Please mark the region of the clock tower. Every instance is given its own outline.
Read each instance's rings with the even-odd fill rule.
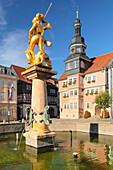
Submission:
[[[88,46],[86,46],[84,38],[81,35],[81,28],[82,24],[80,23],[80,19],[78,17],[78,9],[77,12],[77,18],[76,18],[74,26],[75,30],[75,35],[72,39],[71,41],[71,45],[69,47],[70,52],[70,56],[65,60],[65,64],[66,76],[72,75],[78,73],[84,73],[87,69],[89,66],[91,61],[86,55],[86,47]]]

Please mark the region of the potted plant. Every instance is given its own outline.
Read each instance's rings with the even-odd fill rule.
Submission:
[[[90,112],[86,110],[84,114],[84,118],[86,119],[90,117],[91,117],[91,113]]]
[[[87,97],[89,93],[86,93]]]
[[[98,94],[98,92],[93,93],[96,94]]]
[[[95,82],[95,80],[92,80],[92,82]]]
[[[91,81],[87,81],[87,83],[91,83]]]
[[[90,94],[91,95],[93,95],[92,91]]]
[[[73,83],[71,82],[67,83],[70,85]]]
[[[66,98],[66,96],[63,96],[63,98]]]

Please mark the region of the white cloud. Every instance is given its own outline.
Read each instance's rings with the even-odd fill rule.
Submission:
[[[5,18],[5,12],[1,3],[0,1],[0,26],[3,25],[1,26],[7,25],[7,22]]]
[[[7,25],[6,17],[5,19],[7,12],[7,8],[12,6],[14,4],[15,0],[0,0],[0,29],[2,29],[4,28],[2,27]]]
[[[7,33],[8,34],[4,36],[0,45],[0,65],[9,66],[12,64],[19,65],[19,66],[23,66],[27,65],[27,60],[25,56],[25,52],[27,48],[28,45],[27,44],[28,41],[27,32],[24,31],[26,30],[19,30],[18,28],[18,30]]]

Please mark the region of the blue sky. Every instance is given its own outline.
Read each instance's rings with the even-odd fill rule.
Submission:
[[[37,13],[45,14],[51,2],[53,3],[52,7],[46,17],[46,20],[50,22],[52,29],[45,31],[44,35],[45,39],[49,40],[53,43],[51,47],[45,47],[46,53],[48,54],[52,61],[53,66],[53,70],[58,72],[57,78],[62,74],[65,69],[65,63],[63,62],[69,55],[69,45],[71,44],[71,40],[74,35],[74,29],[73,24],[75,23],[76,15],[76,7],[78,4],[79,14],[79,18],[82,24],[82,35],[85,39],[85,42],[87,46],[86,53],[89,58],[95,57],[103,54],[108,53],[113,51],[113,0],[50,0],[0,0],[0,65],[9,66],[13,64],[24,67],[28,65],[27,62],[28,62],[25,56],[25,52],[28,47],[28,40],[29,30],[32,25],[32,20]]]

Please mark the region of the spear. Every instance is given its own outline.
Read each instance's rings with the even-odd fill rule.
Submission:
[[[50,9],[52,5],[52,3],[51,3],[47,11],[46,12],[45,16],[43,17],[45,18]]]

